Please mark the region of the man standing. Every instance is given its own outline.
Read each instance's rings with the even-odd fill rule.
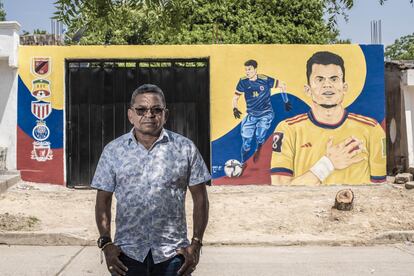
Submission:
[[[134,127],[130,132],[112,141],[105,147],[98,164],[91,186],[97,190],[95,215],[100,237],[97,243],[104,253],[109,272],[113,275],[182,275],[189,275],[195,268],[198,262],[203,236],[208,220],[208,199],[205,183],[211,178],[203,159],[195,146],[189,139],[163,128],[168,116],[164,95],[161,89],[154,85],[146,84],[137,88],[132,95],[128,116],[129,120]],[[185,199],[188,186],[194,202],[193,211],[193,236],[190,244],[187,238],[187,229],[185,213]],[[117,200],[116,229],[114,243],[111,239],[111,205],[113,192]]]
[[[385,133],[376,120],[362,115],[348,112],[343,106],[343,100],[349,86],[345,81],[345,68],[343,58],[331,52],[316,52],[307,62],[306,74],[308,83],[305,87],[305,94],[311,98],[312,102],[310,111],[282,121],[276,128],[273,138],[272,171],[272,184],[356,184],[385,182],[386,171],[386,156]]]
[[[282,89],[282,96],[285,103],[285,108],[288,112],[291,108],[291,105],[288,100],[287,94],[283,92],[286,90],[286,85],[275,79],[261,74],[257,74],[257,62],[254,60],[247,60],[244,65],[245,67],[246,77],[241,78],[238,82],[233,100],[233,114],[236,119],[240,119],[240,115],[242,114],[238,108],[238,101],[241,95],[244,95],[247,107],[247,116],[242,119],[241,126],[242,145],[241,152],[241,160],[244,169],[246,166],[245,161],[246,161],[249,153],[254,134],[256,137],[257,148],[253,159],[255,163],[258,160],[261,148],[265,141],[266,134],[271,125],[274,115],[273,109],[271,104],[270,93],[273,87]]]

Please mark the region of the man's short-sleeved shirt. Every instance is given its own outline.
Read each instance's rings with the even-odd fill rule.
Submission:
[[[343,118],[336,125],[328,125],[317,121],[311,111],[282,121],[277,127],[273,135],[273,141],[272,166],[271,173],[274,175],[281,175],[297,177],[305,173],[322,157],[326,154],[326,148],[329,138],[333,136],[333,144],[335,145],[352,136],[362,141],[368,152],[359,153],[367,159],[341,170],[336,170],[327,177],[322,184],[357,184],[377,182],[384,182],[386,175],[386,153],[385,132],[375,119],[353,113],[349,113],[345,110]]]
[[[275,86],[275,79],[264,75],[258,74],[256,80],[252,81],[245,77],[240,79],[237,85],[236,90],[236,94],[244,94],[245,99],[248,113],[254,116],[261,116],[268,113],[272,113],[273,111],[271,103],[270,94],[272,88],[277,86],[277,80]]]
[[[142,263],[151,249],[154,263],[160,263],[176,255],[176,249],[188,245],[185,211],[185,200],[187,187],[203,183],[211,179],[209,172],[198,150],[191,140],[168,130],[163,130],[159,138],[149,150],[136,141],[132,131],[112,141],[105,147],[98,164],[91,186],[94,188],[114,193],[117,201],[115,242],[126,255]]]

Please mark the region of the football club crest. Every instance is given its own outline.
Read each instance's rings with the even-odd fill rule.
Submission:
[[[49,136],[50,135],[50,131],[45,122],[43,121],[38,121],[36,126],[33,128],[32,133],[33,137],[38,141],[42,141],[46,140]]]
[[[51,60],[50,58],[40,57],[34,57],[32,60],[32,65],[31,70],[33,74],[39,77],[44,77],[50,74],[51,70]]]
[[[50,96],[51,95],[50,88],[50,81],[43,79],[37,79],[32,82],[32,90],[31,94],[35,97],[39,99],[42,99]]]
[[[31,159],[34,160],[41,162],[43,162],[54,159],[53,158],[53,152],[51,149],[50,142],[40,142],[37,141],[33,142],[33,149],[31,153]]]
[[[264,91],[264,86],[260,86],[260,91]]]
[[[36,118],[40,120],[44,120],[51,114],[52,110],[51,104],[50,102],[38,101],[32,101],[31,105],[31,109],[32,113]]]

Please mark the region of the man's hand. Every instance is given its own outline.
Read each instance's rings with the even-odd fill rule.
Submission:
[[[126,275],[126,271],[129,269],[119,260],[120,253],[121,255],[121,249],[120,251],[119,247],[114,244],[109,244],[111,245],[106,246],[103,251],[104,251],[107,267],[109,272],[114,276],[121,276]]]
[[[284,106],[285,110],[285,111],[290,112],[288,111],[292,110],[292,105],[289,101],[285,102]]]
[[[240,119],[242,112],[237,109],[239,108],[234,107],[233,110],[233,114],[236,119]]]
[[[356,156],[362,152],[366,152],[363,142],[352,136],[346,139],[342,142],[336,145],[333,145],[333,139],[331,136],[327,145],[326,155],[330,160],[336,170],[338,170],[346,168],[353,164],[358,163],[366,159],[365,157],[361,156]]]
[[[196,265],[198,264],[199,260],[199,256],[201,247],[199,244],[193,243],[191,245],[185,248],[180,248],[177,250],[177,254],[183,255],[185,259],[184,263],[181,267],[178,272],[178,275],[180,275],[184,276],[189,275],[196,269]]]

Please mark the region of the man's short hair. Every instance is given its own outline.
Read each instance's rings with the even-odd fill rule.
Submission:
[[[308,84],[310,80],[310,76],[312,72],[312,67],[314,64],[327,65],[331,65],[331,64],[339,66],[341,68],[343,75],[342,79],[344,83],[345,81],[345,73],[344,60],[338,55],[331,52],[325,51],[321,51],[314,54],[313,54],[311,58],[308,59],[306,67],[306,72]]]
[[[253,66],[256,70],[258,63],[257,65],[257,61],[253,60],[249,60],[245,62],[244,65],[244,66],[248,67],[246,66]]]
[[[161,88],[160,89],[157,85],[151,84],[143,84],[133,91],[130,104],[132,107],[135,102],[135,99],[137,95],[149,93],[151,93],[157,94],[161,97],[163,105],[166,106],[166,103],[164,94]]]

